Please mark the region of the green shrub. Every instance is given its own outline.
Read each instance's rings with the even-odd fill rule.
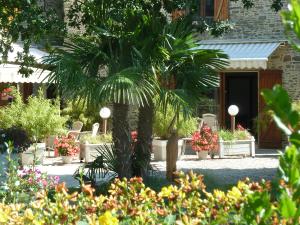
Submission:
[[[219,138],[220,138],[224,141],[228,141],[243,140],[248,140],[252,137],[251,136],[248,131],[244,130],[236,130],[233,132],[229,130],[221,130],[218,132]]]
[[[108,134],[104,134],[93,136],[90,134],[85,134],[80,137],[80,142],[83,143],[88,142],[90,144],[95,144],[108,143],[112,143],[112,134],[110,133],[106,133]]]
[[[171,108],[172,107],[168,107],[167,112],[163,113],[161,109],[158,109],[155,113],[153,126],[153,130],[154,134],[162,139],[168,139],[169,134],[168,133],[168,129],[173,118],[175,113],[174,112]],[[197,130],[197,124],[198,126],[197,118],[192,118],[194,117],[188,118],[183,118],[182,114],[179,115],[179,120],[175,127],[177,130],[179,138],[180,137],[186,137],[191,136],[193,132]]]
[[[7,129],[15,126],[16,127],[20,127],[21,125],[21,116],[26,105],[23,102],[21,94],[14,89],[12,94],[14,97],[14,99],[12,103],[6,106],[0,108],[0,127],[3,129]]]
[[[68,116],[68,120],[67,123],[71,126],[72,123],[79,120],[79,121],[83,122],[83,130],[91,130],[92,125],[100,120],[99,111],[100,108],[91,108],[86,106],[82,101],[77,100],[75,101],[69,101],[68,100],[67,105],[62,111],[62,115],[64,116]]]
[[[0,126],[4,128],[9,128],[14,126],[23,128],[27,132],[33,142],[36,138],[36,141],[41,141],[49,135],[54,135],[62,133],[64,130],[64,126],[67,118],[60,115],[60,108],[58,99],[53,102],[43,97],[43,93],[40,89],[38,96],[30,96],[27,105],[23,103],[20,93],[16,92],[14,94],[14,101],[9,105],[5,107],[0,109]]]

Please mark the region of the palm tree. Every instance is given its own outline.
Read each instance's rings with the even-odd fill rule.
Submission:
[[[176,113],[169,128],[170,136],[167,147],[167,166],[168,176],[171,180],[173,172],[176,170],[176,165],[178,145],[178,138],[174,126],[179,116],[179,112],[183,112],[184,116],[188,117],[193,114],[193,111],[205,89],[212,87],[217,87],[219,83],[219,78],[216,71],[220,70],[227,65],[227,55],[217,50],[205,50],[197,49],[197,40],[192,28],[184,18],[177,20],[165,25],[161,31],[159,38],[160,41],[156,43],[157,47],[153,49],[158,50],[153,55],[151,64],[155,78],[159,84],[159,99],[158,104],[166,111],[168,107],[172,107]],[[152,132],[152,128],[151,124],[153,119],[153,101],[152,103],[140,108],[138,138],[138,143],[136,149],[140,161],[144,161],[143,165],[150,163],[150,149]],[[173,163],[168,162],[173,161]]]
[[[150,79],[146,79],[145,75],[139,65],[132,63],[125,63],[121,65],[117,62],[115,56],[109,52],[105,51],[107,46],[103,45],[103,41],[97,41],[91,42],[88,38],[79,37],[71,39],[70,43],[66,43],[63,49],[56,49],[49,57],[45,58],[44,62],[54,67],[48,77],[50,83],[55,83],[62,92],[64,96],[70,99],[74,99],[79,98],[88,105],[99,106],[104,103],[113,103],[113,139],[117,152],[118,162],[118,171],[120,177],[130,177],[132,173],[131,170],[131,154],[129,134],[128,115],[128,106],[131,104],[142,106],[147,103],[147,99],[152,96],[155,90],[155,86]],[[120,47],[114,47],[120,49]]]
[[[44,63],[52,65],[53,69],[49,76],[49,81],[55,83],[65,96],[71,99],[81,98],[87,105],[113,104],[113,139],[117,152],[119,177],[128,177],[132,176],[132,153],[130,146],[128,115],[128,108],[130,104],[137,105],[140,109],[138,139],[136,154],[138,165],[137,175],[142,175],[150,160],[150,147],[152,132],[153,104],[152,100],[154,95],[159,93],[162,104],[168,102],[179,111],[186,106],[192,105],[190,95],[199,93],[188,89],[178,89],[179,85],[189,88],[188,82],[194,82],[195,74],[202,74],[203,67],[192,67],[196,62],[206,59],[206,63],[212,66],[206,68],[206,74],[201,75],[201,82],[197,85],[215,83],[216,78],[211,81],[211,75],[218,62],[219,53],[211,51],[202,51],[189,49],[197,46],[191,34],[191,29],[182,29],[187,25],[183,23],[168,23],[164,14],[152,6],[153,2],[126,1],[121,4],[106,0],[102,0],[97,9],[97,2],[84,2],[82,8],[76,6],[75,9],[86,13],[82,18],[86,20],[91,20],[86,27],[86,34],[82,36],[75,36],[66,42],[63,49],[56,49],[50,56],[45,59]],[[184,77],[185,69],[191,69],[187,72],[194,76]],[[176,89],[172,90],[170,84],[176,82]],[[155,4],[160,7],[160,0]],[[159,90],[158,83],[162,86]]]

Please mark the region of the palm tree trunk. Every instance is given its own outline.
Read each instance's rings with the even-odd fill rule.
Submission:
[[[118,103],[114,103],[113,116],[113,129],[112,127],[113,140],[116,151],[117,157],[116,155],[117,161],[117,172],[119,177],[122,178],[124,177],[129,178],[132,176],[132,150],[130,144],[130,134],[129,129],[128,114],[129,106],[126,104]]]
[[[152,129],[153,125],[154,109],[153,103],[149,103],[151,104],[139,108],[138,131],[138,135],[137,142],[135,148],[135,154],[134,171],[134,175],[137,176],[145,177],[147,174],[147,172],[150,167],[151,156],[152,146],[152,135],[153,131]]]
[[[167,179],[171,181],[173,181],[175,177],[174,178],[174,173],[177,170],[176,165],[178,153],[178,136],[176,131],[173,131],[170,136],[167,143],[166,150],[167,154],[166,158],[167,168]]]

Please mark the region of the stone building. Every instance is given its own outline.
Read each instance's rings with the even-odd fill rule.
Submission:
[[[228,128],[230,123],[230,117],[227,112],[228,106],[234,104],[238,106],[240,110],[236,120],[251,131],[258,130],[256,137],[261,148],[277,148],[281,146],[282,140],[282,135],[275,125],[271,123],[258,129],[254,128],[258,124],[257,121],[266,121],[262,114],[265,105],[260,95],[261,90],[265,88],[271,88],[276,84],[282,84],[293,100],[300,100],[300,53],[295,51],[288,42],[284,32],[284,27],[281,20],[280,13],[271,9],[271,1],[261,0],[256,0],[254,8],[248,9],[244,9],[241,1],[236,2],[227,0],[200,0],[200,13],[202,17],[210,16],[217,20],[229,20],[234,26],[233,30],[219,38],[207,37],[200,42],[200,48],[209,49],[220,49],[229,55],[230,66],[220,73],[221,78],[218,99],[220,125]],[[283,10],[287,8],[287,3],[285,0]]]

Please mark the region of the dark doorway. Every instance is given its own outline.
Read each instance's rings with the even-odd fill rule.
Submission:
[[[225,118],[226,128],[230,130],[230,117],[227,111],[228,107],[233,104],[239,106],[239,112],[236,118],[236,123],[241,125],[245,128],[249,130],[252,134],[256,136],[256,131],[254,121],[258,114],[258,76],[256,72],[234,72],[232,73],[225,73]]]

